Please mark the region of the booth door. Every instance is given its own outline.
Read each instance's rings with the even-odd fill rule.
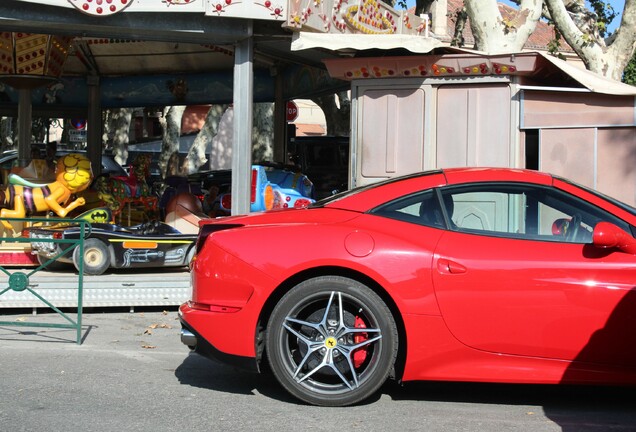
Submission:
[[[438,168],[474,166],[508,167],[512,165],[514,158],[511,152],[510,136],[511,120],[510,112],[511,106],[511,94],[508,84],[484,84],[480,85],[444,85],[439,87],[437,92],[436,153],[436,164]]]
[[[360,186],[384,179],[412,173],[427,169],[424,158],[426,127],[426,89],[417,87],[400,89],[380,87],[381,88],[361,88],[358,100],[359,109],[357,118],[358,136],[355,154],[356,185]]]

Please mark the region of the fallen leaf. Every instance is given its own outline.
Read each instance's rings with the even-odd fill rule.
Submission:
[[[150,329],[146,329],[144,332],[144,334],[152,335],[152,331]]]
[[[150,329],[154,329],[159,328],[169,329],[173,328],[169,325],[167,324],[153,324],[147,327]]]
[[[142,345],[142,348],[147,349],[155,349],[156,347],[157,346],[148,345],[144,344],[146,345]]]
[[[23,322],[27,320],[26,317],[20,317],[16,319],[16,321],[21,322]]]

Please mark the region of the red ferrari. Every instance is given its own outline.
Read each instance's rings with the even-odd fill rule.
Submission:
[[[372,395],[389,377],[400,381],[433,380],[526,383],[636,384],[636,209],[561,178],[532,170],[460,168],[424,172],[385,181],[329,197],[304,209],[274,211],[201,222],[196,254],[191,263],[192,299],[181,306],[182,341],[198,353],[253,370],[263,370],[267,363],[280,384],[297,398],[315,405],[342,406],[357,403]]]

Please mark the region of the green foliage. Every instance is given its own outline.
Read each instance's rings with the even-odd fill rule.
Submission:
[[[599,33],[601,37],[606,37],[607,27],[618,15],[610,4],[603,1],[597,0],[590,0],[589,2],[592,9],[595,13],[597,17],[596,23]]]
[[[549,23],[554,29],[555,37],[548,42],[547,46],[548,52],[552,55],[557,57],[563,60],[566,60],[565,56],[559,52],[560,48],[560,43],[562,36],[560,32],[551,20]]]
[[[455,24],[455,28],[453,38],[451,41],[450,45],[460,47],[464,46],[465,41],[463,36],[463,32],[468,16],[467,11],[465,7],[461,7],[453,12],[448,12],[451,19]]]
[[[635,86],[636,86],[636,55],[634,55],[624,70],[623,75],[622,82]]]

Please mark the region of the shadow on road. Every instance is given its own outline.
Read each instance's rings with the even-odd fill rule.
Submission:
[[[400,385],[394,382],[389,382],[375,395],[361,405],[373,405],[383,394],[396,401],[431,401],[440,402],[528,406],[528,412],[542,408],[546,416],[561,427],[563,432],[636,431],[636,392],[635,388],[561,385],[495,384],[438,382],[417,382]],[[269,373],[258,374],[236,369],[208,359],[191,352],[176,370],[175,375],[181,384],[222,392],[245,395],[261,394],[267,397],[283,402],[297,405],[303,403],[290,396]]]
[[[533,407],[542,407],[545,415],[566,432],[636,431],[636,389],[626,387],[601,387],[597,386],[504,384],[459,383],[437,382],[420,382],[418,383],[408,383],[402,386],[396,384],[385,386],[384,390],[393,400],[411,400],[466,403],[515,405]]]
[[[195,353],[190,353],[175,371],[175,375],[181,384],[222,392],[245,395],[262,394],[273,399],[291,403],[299,403],[281,388],[275,378],[269,373],[259,374],[233,368],[224,364],[208,359]]]
[[[279,401],[297,405],[307,405],[294,397],[284,390],[270,371],[266,370],[261,373],[254,373],[234,368],[199,355],[195,353],[190,353],[179,367],[175,370],[175,375],[181,384],[222,392],[226,392],[235,394],[250,395],[257,393]],[[377,401],[384,392],[380,391],[358,405],[370,405]]]
[[[17,341],[30,342],[53,343],[77,343],[77,330],[73,328],[37,327],[20,326],[0,326],[0,341]],[[80,343],[84,343],[90,334],[98,326],[90,325],[82,325]],[[58,324],[54,322],[53,325]]]

